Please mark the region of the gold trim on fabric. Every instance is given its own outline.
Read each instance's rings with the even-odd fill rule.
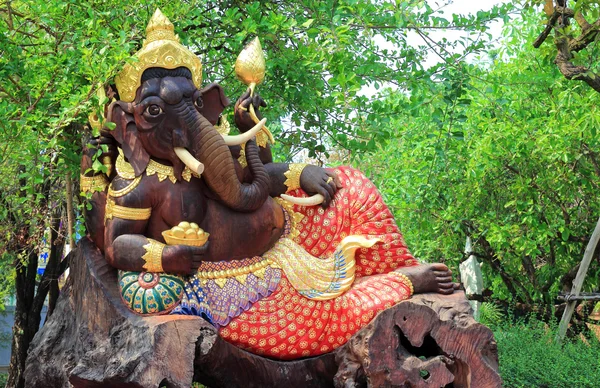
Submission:
[[[302,213],[294,211],[294,204],[291,203],[279,197],[275,197],[274,200],[287,211],[290,217],[290,232],[288,237],[293,240],[297,238],[300,233],[300,229],[299,226],[304,216]]]
[[[151,208],[133,208],[116,205],[113,199],[109,197],[107,198],[105,214],[105,219],[109,220],[115,217],[127,220],[146,220],[150,218],[151,212]]]
[[[105,175],[101,174],[90,177],[85,176],[80,174],[80,191],[85,193],[89,192],[93,193],[97,191],[103,191],[109,183]]]
[[[127,186],[119,190],[113,190],[111,186],[115,183],[114,182],[110,184],[108,191],[108,195],[114,198],[117,198],[125,195],[133,191],[139,184],[141,182],[142,176],[138,177],[134,178]]]
[[[307,165],[306,163],[290,163],[288,166],[289,169],[284,174],[287,179],[284,183],[287,187],[287,192],[300,188],[300,177],[303,170]]]
[[[239,277],[238,281],[242,284],[246,283],[245,282],[245,278],[248,274],[252,274],[258,271],[265,270],[268,265],[272,264],[267,260],[261,260],[263,261],[246,266],[242,267],[216,271],[198,271],[196,276],[202,279],[211,279]]]
[[[282,268],[287,278],[295,289],[305,297],[316,300],[329,300],[341,295],[351,287],[355,278],[355,251],[359,248],[368,248],[381,240],[375,239],[369,240],[361,236],[347,236],[340,244],[332,256],[328,258],[318,258],[311,255],[298,244],[289,238],[282,238],[263,256]]]
[[[159,273],[165,272],[162,266],[162,253],[165,246],[166,245],[152,239],[148,239],[148,243],[142,247],[147,251],[141,258],[146,262],[143,266],[144,270],[148,272]]]
[[[388,274],[394,275],[400,278],[404,284],[405,284],[409,287],[410,295],[408,296],[412,296],[414,293],[414,288],[412,283],[410,279],[406,275],[396,271],[392,271]]]
[[[242,265],[238,267],[234,266],[239,264],[234,261],[224,264],[227,269],[213,270],[198,270],[195,276],[199,281],[201,285],[205,285],[208,281],[212,281],[220,287],[223,288],[229,279],[234,279],[241,284],[245,285],[249,275],[253,275],[257,278],[264,280],[267,269],[272,268],[278,269],[279,267],[275,264],[264,258],[261,258],[261,261],[255,262],[251,264]]]

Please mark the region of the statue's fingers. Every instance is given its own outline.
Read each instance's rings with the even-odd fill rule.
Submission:
[[[261,107],[266,107],[267,105],[263,98],[259,95],[257,94],[253,96],[253,104],[255,108],[255,109],[259,109]]]
[[[114,139],[109,137],[103,136],[99,136],[101,137],[97,138],[97,142],[98,144],[102,144],[111,145],[115,143]]]
[[[333,178],[333,182],[335,185],[337,189],[341,189],[343,187],[341,181],[338,176],[334,171],[330,171],[326,170],[326,174],[330,177]]]
[[[324,187],[321,186],[320,185],[316,191],[324,197],[324,200],[322,204],[321,205],[324,209],[328,207],[330,203],[332,198],[329,193]]]
[[[245,100],[249,98],[251,93],[251,89],[248,87],[246,91],[240,96],[240,100]]]
[[[329,171],[325,170],[324,169],[325,174],[323,178],[327,184],[333,188],[333,195],[336,193],[339,188],[335,180],[336,176],[335,174]]]
[[[325,180],[322,184],[322,186],[329,194],[331,198],[333,198],[335,194],[335,189],[331,184],[326,181]]]
[[[334,181],[330,181],[327,185],[332,188],[333,194],[332,192],[332,197],[334,197],[338,190],[338,188]]]
[[[252,98],[248,97],[244,99],[243,99],[240,105],[240,106],[246,110],[247,110],[252,102]]]
[[[436,279],[438,282],[439,283],[451,283],[452,281],[452,277],[450,276],[446,276],[448,277],[436,277]]]
[[[192,263],[191,268],[192,272],[196,272],[200,267],[202,263],[202,260],[201,260],[196,261],[195,259]]]
[[[191,247],[192,249],[192,253],[195,260],[197,256],[199,260],[203,260],[203,257],[207,251],[209,246],[209,242],[207,241],[203,246],[197,247]]]

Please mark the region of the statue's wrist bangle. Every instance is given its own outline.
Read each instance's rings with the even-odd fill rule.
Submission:
[[[287,179],[284,183],[287,187],[287,192],[300,188],[300,177],[303,170],[307,165],[306,163],[290,163],[288,166],[289,169],[284,174]]]
[[[148,243],[142,247],[147,251],[141,258],[146,262],[143,266],[144,270],[148,272],[154,272],[160,273],[164,272],[162,265],[162,255],[165,245],[157,241],[152,239],[148,239]]]
[[[411,297],[414,293],[414,288],[412,283],[410,279],[405,275],[399,272],[395,271],[391,271],[390,274],[394,275],[401,279],[404,284],[409,288],[410,295]]]
[[[92,193],[98,191],[103,191],[108,184],[108,180],[104,174],[101,174],[90,177],[84,175],[80,175],[80,191],[85,193],[90,192]]]

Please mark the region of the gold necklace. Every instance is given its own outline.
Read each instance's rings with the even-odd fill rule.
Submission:
[[[150,159],[145,171],[147,176],[150,176],[156,174],[160,182],[161,182],[168,178],[172,183],[176,183],[177,180],[174,174],[174,170],[172,166],[164,165],[154,160]],[[119,149],[119,155],[116,164],[116,168],[118,175],[126,179],[135,179],[135,173],[133,167],[125,160],[121,149]],[[193,173],[186,165],[182,173],[182,178],[189,182],[192,176],[199,177],[196,173]]]

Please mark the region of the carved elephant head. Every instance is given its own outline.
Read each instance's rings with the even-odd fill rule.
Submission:
[[[269,187],[269,178],[259,157],[256,145],[251,141],[247,142],[246,155],[248,164],[254,180],[249,184],[242,184],[236,174],[234,163],[228,145],[241,144],[254,136],[262,125],[257,125],[253,130],[238,136],[222,136],[214,127],[220,115],[229,102],[219,85],[212,84],[198,91],[191,79],[191,72],[186,68],[181,67],[171,70],[152,68],[145,70],[133,102],[116,101],[109,108],[108,120],[116,124],[116,128],[109,134],[121,144],[125,156],[134,168],[136,176],[142,174],[151,158],[169,162],[173,165],[175,175],[179,180],[186,164],[194,171],[201,173],[207,185],[226,206],[238,211],[252,211],[260,207],[268,197]],[[204,171],[196,171],[199,166],[204,166]]]

